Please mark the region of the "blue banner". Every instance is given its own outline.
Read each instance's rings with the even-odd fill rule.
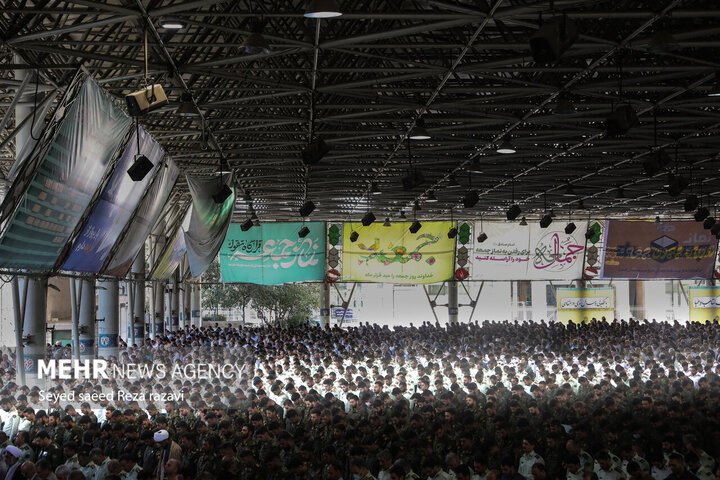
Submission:
[[[322,222],[313,222],[304,224],[310,231],[303,239],[298,234],[304,223],[295,223],[271,223],[252,228],[244,233],[239,224],[231,224],[220,251],[220,261],[222,282],[251,283],[265,285],[271,285],[295,282],[324,280],[326,241],[326,224]]]
[[[62,266],[63,270],[95,273],[99,272],[136,207],[145,189],[150,183],[165,153],[163,149],[145,130],[140,128],[140,152],[154,164],[153,170],[141,181],[135,183],[127,173],[137,154],[137,133],[133,135],[115,169],[101,196],[86,223],[83,230],[74,243],[69,255]]]

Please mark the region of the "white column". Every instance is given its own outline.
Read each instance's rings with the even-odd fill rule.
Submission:
[[[547,304],[546,289],[548,281],[531,281],[532,311],[532,321],[538,323],[542,320],[547,320]]]
[[[621,280],[613,282],[616,293],[616,297],[615,314],[617,319],[623,319],[627,321],[631,317],[630,305],[629,282],[628,280]]]
[[[202,326],[201,313],[201,287],[198,283],[194,282],[192,283],[191,300],[191,314],[192,326],[198,327]]]

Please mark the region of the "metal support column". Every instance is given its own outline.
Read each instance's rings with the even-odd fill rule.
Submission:
[[[145,329],[145,247],[144,244],[139,253],[132,266],[131,271],[133,275],[136,287],[134,292],[133,311],[132,315],[134,327],[133,334],[135,338],[135,344],[138,345],[144,343]]]
[[[159,282],[153,282],[153,292],[155,300],[154,303],[154,324],[151,333],[151,338],[155,338],[156,335],[163,335],[164,333],[165,299],[164,301],[164,285]]]
[[[98,280],[98,357],[103,358],[118,357],[119,333],[119,285],[117,280],[114,279]]]
[[[23,336],[26,342],[24,350],[24,360],[27,385],[37,384],[38,360],[45,358],[46,344],[46,325],[48,280],[45,276],[41,278],[27,278],[27,302],[25,306],[23,326]]]
[[[81,360],[91,359],[95,358],[95,331],[96,309],[96,291],[94,279],[77,280],[82,282],[82,295],[80,299],[79,318],[79,326],[78,330],[79,336],[79,352]]]
[[[324,329],[328,329],[330,320],[330,286],[327,281],[322,283],[321,298],[321,317],[320,315],[321,323],[321,327]]]
[[[71,305],[71,336],[72,356],[74,360],[80,360],[79,333],[79,326],[80,304],[82,296],[83,282],[79,279],[71,278],[70,283],[71,297],[70,295]]]
[[[447,282],[448,292],[448,319],[449,323],[458,323],[458,312],[459,308],[458,299],[458,285],[456,280],[454,279]]]
[[[184,321],[183,328],[188,329],[191,325],[191,306],[192,286],[191,281],[187,280],[188,281],[183,282],[183,323]]]
[[[177,280],[177,274],[176,274],[174,283],[172,284],[171,301],[171,324],[170,331],[177,331],[179,328],[179,318],[180,296],[180,286]]]
[[[201,312],[201,286],[196,282],[192,282],[191,301],[191,312],[192,326],[197,327],[202,327]]]

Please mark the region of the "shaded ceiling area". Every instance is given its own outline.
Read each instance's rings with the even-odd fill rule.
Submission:
[[[709,95],[719,90],[720,8],[716,0],[446,0],[381,0],[339,1],[342,17],[320,20],[304,18],[305,1],[219,1],[117,0],[35,1],[8,0],[0,16],[0,116],[8,124],[0,134],[0,171],[7,175],[14,158],[12,102],[20,85],[16,72],[39,72],[38,95],[63,88],[82,65],[119,100],[144,85],[144,32],[149,44],[149,74],[168,94],[170,105],[141,117],[142,122],[185,172],[213,175],[222,154],[235,171],[240,190],[235,221],[249,218],[251,205],[261,221],[299,219],[298,210],[307,198],[317,205],[311,219],[358,220],[370,208],[379,218],[407,216],[430,219],[453,218],[501,217],[514,201],[530,221],[552,208],[557,215],[612,217],[688,216],[682,205],[691,191],[712,211],[720,196],[720,97]],[[529,41],[542,25],[560,24],[566,39],[574,25],[578,35],[556,62],[535,62]],[[608,136],[604,121],[615,108],[628,105],[637,115],[639,123],[622,136]],[[306,166],[300,155],[313,136],[320,136],[331,149],[318,164]],[[191,93],[204,119],[178,116],[175,111],[183,93]],[[262,32],[272,52],[246,53],[243,42],[253,31]],[[642,165],[664,148],[670,163],[649,176]],[[670,172],[688,179],[689,186],[677,197],[667,193]],[[425,181],[413,189],[403,189],[402,179],[417,169]],[[431,139],[407,140],[417,123],[423,124]],[[187,184],[181,180],[171,201],[188,200]],[[462,208],[467,191],[475,191],[480,199],[473,208]],[[161,21],[174,18],[185,25],[179,30],[162,28]],[[495,150],[506,139],[517,153],[501,154]],[[27,86],[23,101],[33,101],[35,84]],[[375,185],[381,194],[369,194]]]

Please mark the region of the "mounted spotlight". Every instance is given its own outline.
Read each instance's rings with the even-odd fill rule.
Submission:
[[[670,174],[668,184],[666,190],[671,197],[678,197],[685,189],[689,185],[689,181],[686,177]]]
[[[422,224],[417,220],[415,220],[411,225],[409,228],[410,233],[414,234],[418,232],[422,227]]]
[[[704,220],[703,225],[704,229],[709,230],[717,223],[715,218],[709,216]]]
[[[631,129],[639,124],[639,120],[635,111],[630,104],[623,104],[618,106],[615,110],[611,112],[605,120],[605,126],[606,132],[609,137],[617,137],[627,134]]]
[[[390,218],[388,217],[386,217],[384,223],[383,222],[383,227],[390,227],[391,225]]]
[[[571,222],[567,224],[564,230],[567,235],[569,235],[573,233],[576,229],[577,228],[575,224],[572,222]]]
[[[467,209],[472,208],[479,202],[479,196],[477,192],[473,191],[470,191],[464,196],[463,201],[463,207]]]
[[[561,17],[553,19],[543,24],[535,34],[534,33],[529,42],[533,59],[536,63],[543,64],[553,63],[559,60],[563,53],[569,49],[577,38],[578,34],[577,28],[574,22],[564,15]]]
[[[699,204],[700,204],[699,199],[697,196],[698,195],[690,194],[686,199],[684,203],[684,210],[685,212],[689,212],[693,211],[698,208]]]
[[[544,228],[548,228],[551,223],[552,223],[553,219],[552,220],[552,215],[548,213],[546,213],[541,219],[539,223],[540,227],[544,229]]]
[[[487,240],[488,237],[486,233],[482,232],[481,232],[477,238],[478,243],[482,243]]]
[[[298,234],[299,238],[304,238],[310,233],[310,229],[307,226],[303,225],[303,227],[299,230]]]
[[[307,217],[311,215],[311,214],[315,209],[315,205],[311,200],[307,200],[301,207],[299,210],[299,215],[302,217]]]
[[[402,210],[400,210],[399,214],[399,218],[402,219],[406,219],[406,215],[404,211]]]
[[[146,156],[141,154],[137,156],[130,168],[127,171],[127,172],[131,179],[135,182],[142,181],[153,168],[153,164]]]
[[[356,231],[352,231],[349,237],[349,238],[352,243],[355,243],[358,239],[359,237],[359,233]]]
[[[720,239],[720,222],[716,222],[712,227],[710,231],[711,231],[711,233]]]
[[[224,184],[213,194],[212,198],[216,204],[223,204],[227,198],[231,196],[233,192],[231,188],[228,185]]]
[[[512,221],[514,220],[520,215],[521,211],[520,207],[516,204],[514,204],[507,210],[506,215],[507,220]]]
[[[588,240],[589,240],[595,236],[595,232],[592,228],[588,228],[588,229],[585,233],[585,239]]]
[[[429,203],[434,203],[438,202],[438,200],[435,195],[434,190],[430,190],[427,196],[425,201]]]
[[[520,226],[527,226],[528,224],[526,220],[526,217],[523,216],[521,219],[521,221],[519,223]]]
[[[319,163],[325,155],[331,151],[330,147],[325,142],[321,137],[316,137],[301,153],[302,161],[307,165],[313,165]]]
[[[304,15],[307,18],[322,18],[320,19],[338,17],[342,15],[337,2],[334,0],[312,0],[306,9]]]
[[[372,212],[368,211],[364,216],[361,221],[362,225],[366,227],[372,224],[376,219],[376,217]]]
[[[700,222],[704,221],[710,214],[710,213],[707,207],[700,206],[694,215],[694,217],[695,221]]]
[[[448,232],[448,235],[447,233],[448,238],[452,239],[456,238],[456,237],[458,233],[458,229],[456,227],[452,227]]]
[[[200,113],[193,102],[192,96],[189,92],[184,92],[181,96],[181,102],[175,111],[176,115],[184,117],[196,117],[200,115]]]
[[[447,189],[448,188],[457,188],[461,187],[461,185],[455,176],[451,174],[448,179]]]
[[[643,168],[645,172],[648,176],[654,176],[665,168],[672,161],[664,149],[659,149],[644,158],[642,162]]]
[[[377,182],[372,182],[371,187],[370,193],[373,195],[377,195],[382,194],[382,192],[379,188]]]
[[[431,138],[430,134],[426,131],[424,123],[424,119],[420,118],[417,121],[408,138],[412,140],[426,140]]]
[[[516,153],[516,149],[508,139],[505,139],[497,148],[496,152],[500,154],[512,154]]]
[[[245,232],[249,230],[253,227],[254,223],[252,219],[249,219],[247,220],[241,224],[241,229],[244,233]]]

